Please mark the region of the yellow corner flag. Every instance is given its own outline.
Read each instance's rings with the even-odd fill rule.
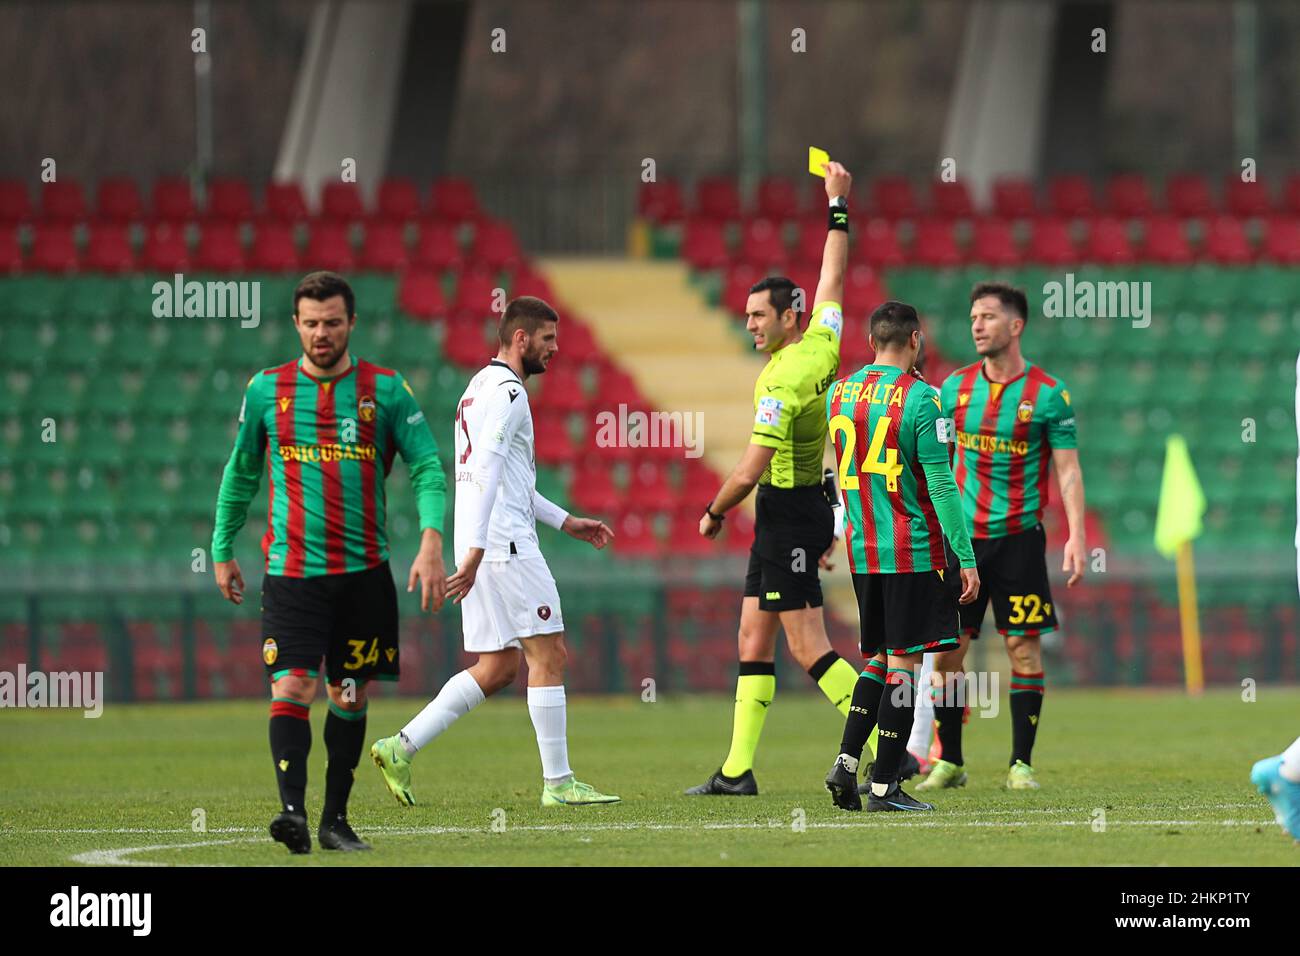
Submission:
[[[1185,440],[1177,434],[1168,437],[1155,532],[1155,547],[1165,558],[1177,558],[1177,580],[1186,686],[1189,693],[1200,694],[1204,685],[1202,656],[1195,584],[1192,542],[1202,531],[1202,518],[1206,508],[1206,500],[1190,458]]]

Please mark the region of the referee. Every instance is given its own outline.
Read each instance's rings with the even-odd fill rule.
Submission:
[[[747,329],[769,360],[756,382],[754,393],[755,424],[747,451],[706,509],[700,523],[700,534],[711,539],[718,535],[726,515],[757,486],[755,537],[746,578],[739,630],[739,666],[731,748],[722,767],[703,784],[685,792],[692,795],[757,795],[752,765],[765,717],[775,691],[775,649],[778,628],[784,628],[792,655],[845,717],[857,678],[857,670],[832,650],[824,626],[818,566],[825,565],[835,540],[833,507],[822,487],[827,425],[824,394],[837,374],[843,321],[841,303],[848,248],[847,200],[852,177],[840,163],[824,164],[829,223],[820,276],[809,324],[803,327],[803,303],[791,279],[769,276],[751,288],[746,307]]]

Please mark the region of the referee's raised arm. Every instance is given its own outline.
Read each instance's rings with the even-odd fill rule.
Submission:
[[[841,163],[831,162],[823,165],[826,170],[825,186],[829,202],[828,219],[828,232],[823,254],[821,270],[813,306],[829,301],[842,304],[848,249],[847,197],[851,187],[851,175]]]

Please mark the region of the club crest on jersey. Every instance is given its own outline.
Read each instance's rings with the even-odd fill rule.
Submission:
[[[958,397],[959,405],[964,406],[968,404],[970,397],[970,392],[961,392]]]
[[[266,665],[273,665],[277,659],[278,655],[278,646],[274,638],[268,637],[264,642],[262,652],[263,659]]]
[[[376,412],[376,406],[374,397],[367,395],[360,398],[358,404],[358,415],[361,420],[365,422],[370,422],[374,420]]]
[[[551,615],[551,609],[546,605],[542,605],[537,608],[537,612],[540,618],[544,621],[548,620]]]
[[[1017,411],[1017,417],[1020,422],[1025,423],[1029,422],[1032,418],[1033,414],[1034,406],[1032,402],[1028,400],[1024,400],[1019,405]]]
[[[280,412],[283,413],[287,412],[292,402],[292,398],[288,397],[282,397],[278,400],[279,404]]]

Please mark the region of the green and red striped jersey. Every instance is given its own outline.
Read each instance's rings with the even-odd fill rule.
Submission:
[[[829,430],[838,465],[840,491],[845,505],[845,540],[852,573],[907,573],[924,572],[945,567],[944,534],[938,517],[930,501],[924,464],[949,464],[948,439],[936,389],[892,365],[869,365],[836,382],[826,399]]]
[[[245,395],[234,449],[256,456],[266,455],[270,485],[266,534],[262,541],[267,573],[292,577],[306,577],[366,570],[387,560],[385,479],[398,452],[410,466],[438,454],[436,443],[408,385],[399,373],[356,358],[348,371],[330,380],[317,379],[302,369],[298,360],[261,371],[250,380]]]
[[[986,377],[982,361],[953,372],[942,384],[941,398],[944,415],[952,420],[955,433],[955,477],[960,491],[966,520],[974,538],[996,538],[1036,527],[1049,500],[1048,474],[1051,448],[1073,449],[1077,447],[1075,416],[1065,384],[1028,361],[1022,374],[1008,383],[994,383]]]

